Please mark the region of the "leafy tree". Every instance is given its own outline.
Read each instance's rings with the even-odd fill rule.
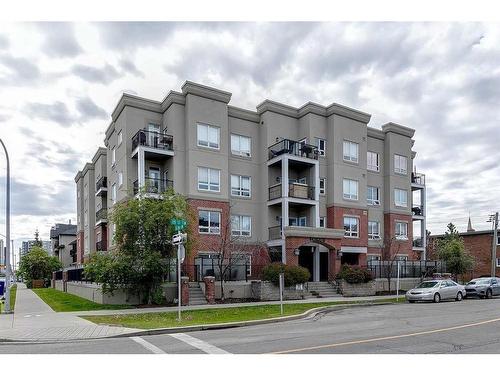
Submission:
[[[438,241],[436,246],[438,259],[445,261],[447,269],[449,272],[456,276],[461,275],[472,270],[474,263],[474,259],[466,250],[463,241],[455,227],[451,222],[447,227],[448,228],[443,238]]]
[[[21,258],[17,274],[24,279],[28,287],[31,287],[32,281],[41,279],[46,280],[50,280],[53,272],[62,268],[62,265],[58,258],[53,256],[49,256],[45,250],[38,246],[33,246],[29,252]]]
[[[102,285],[102,289],[104,293],[112,294],[116,289],[125,289],[130,294],[138,295],[145,304],[161,303],[161,284],[170,271],[170,258],[176,258],[176,249],[171,243],[171,238],[174,233],[174,229],[170,222],[171,218],[186,218],[190,216],[187,201],[182,195],[175,194],[171,188],[158,199],[149,198],[142,192],[137,199],[132,199],[115,204],[110,218],[115,225],[114,242],[114,248],[106,253],[92,255],[84,271],[85,276]],[[190,234],[187,241],[186,250],[190,247]]]

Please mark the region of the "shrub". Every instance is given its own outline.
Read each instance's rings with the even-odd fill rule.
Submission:
[[[284,272],[284,278],[285,286],[291,286],[304,283],[308,281],[310,277],[310,272],[306,268],[298,266],[292,266],[280,263],[272,263],[263,268],[263,280],[272,282],[274,285],[279,286],[279,274]]]
[[[335,278],[340,279],[352,284],[366,283],[372,280],[371,272],[364,268],[353,266],[343,265],[340,271]]]

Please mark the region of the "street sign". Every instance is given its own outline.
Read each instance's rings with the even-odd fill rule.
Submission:
[[[174,218],[170,220],[171,225],[173,225],[175,230],[176,231],[180,231],[184,230],[187,224],[187,221],[183,219],[180,219]]]

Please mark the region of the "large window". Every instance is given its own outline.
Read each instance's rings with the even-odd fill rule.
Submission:
[[[199,210],[199,233],[220,234],[220,220],[221,216],[220,212],[215,211]]]
[[[367,169],[369,170],[378,172],[380,170],[379,159],[379,154],[374,152],[368,151],[367,154]]]
[[[117,196],[116,183],[113,183],[112,186],[112,193],[111,197],[112,199],[112,203],[115,204],[116,202]]]
[[[232,154],[240,156],[249,157],[251,156],[251,138],[246,136],[231,134],[231,150]]]
[[[220,128],[214,126],[203,124],[197,124],[197,132],[198,146],[206,147],[215,149],[219,149],[220,132]]]
[[[398,206],[403,207],[407,207],[407,190],[400,189],[396,189],[394,190],[395,194],[395,205]]]
[[[231,196],[250,197],[251,195],[251,179],[249,176],[231,175]]]
[[[353,142],[349,141],[344,141],[343,144],[343,160],[353,162],[358,162],[358,143]]]
[[[123,135],[121,129],[118,133],[117,137],[118,141],[117,142],[118,146],[122,144],[123,139]]]
[[[358,181],[354,180],[347,179],[343,179],[343,198],[345,199],[354,200],[358,200]]]
[[[123,173],[121,172],[119,172],[118,177],[118,185],[121,187],[123,184]]]
[[[316,138],[317,141],[318,153],[321,156],[325,156],[326,152],[326,140],[321,138]]]
[[[397,239],[401,239],[405,240],[408,239],[407,228],[408,228],[408,224],[405,222],[396,222],[395,225],[395,236]]]
[[[344,237],[352,237],[356,238],[359,237],[359,231],[358,218],[345,216],[343,220],[344,222],[344,228],[345,232]]]
[[[321,195],[325,195],[326,191],[326,178],[320,178],[319,185],[319,192]]]
[[[368,239],[380,239],[380,226],[378,221],[368,221]]]
[[[394,157],[394,169],[395,173],[407,175],[407,157],[395,154]]]
[[[324,228],[326,228],[326,217],[324,216],[322,217],[320,217],[319,220],[319,227]]]
[[[231,218],[231,231],[232,235],[239,236],[251,236],[251,217],[249,216],[237,215],[232,215]]]
[[[116,152],[115,147],[113,147],[112,152],[112,165],[113,167],[116,163]]]
[[[371,186],[367,186],[367,204],[370,205],[380,205],[379,188],[377,187]]]
[[[198,167],[198,190],[207,191],[220,192],[220,170],[203,167]]]

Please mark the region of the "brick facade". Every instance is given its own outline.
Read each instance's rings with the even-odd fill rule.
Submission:
[[[108,241],[107,236],[108,238],[107,231],[107,226],[105,225],[98,225],[95,229],[95,234],[96,242],[97,242],[97,238],[99,238],[99,234],[101,236],[102,246],[101,252],[102,251],[106,251],[108,248]],[[97,243],[96,245],[97,248]]]
[[[390,254],[392,255],[398,252],[398,255],[408,255],[408,260],[416,260],[418,256],[417,257],[417,252],[413,252],[413,241],[412,243],[413,235],[413,229],[412,216],[403,214],[386,213],[384,216],[384,239],[387,241],[395,237],[396,221],[407,222],[407,234],[408,240],[392,240],[391,246],[391,250]]]
[[[81,264],[83,263],[84,245],[84,233],[85,232],[81,231],[77,233],[77,264]]]
[[[368,211],[364,209],[349,208],[336,206],[331,206],[327,208],[327,225],[329,228],[342,229],[344,228],[344,222],[343,220],[344,216],[348,216],[357,217],[359,221],[359,238],[342,238],[342,245],[345,246],[368,247]]]

